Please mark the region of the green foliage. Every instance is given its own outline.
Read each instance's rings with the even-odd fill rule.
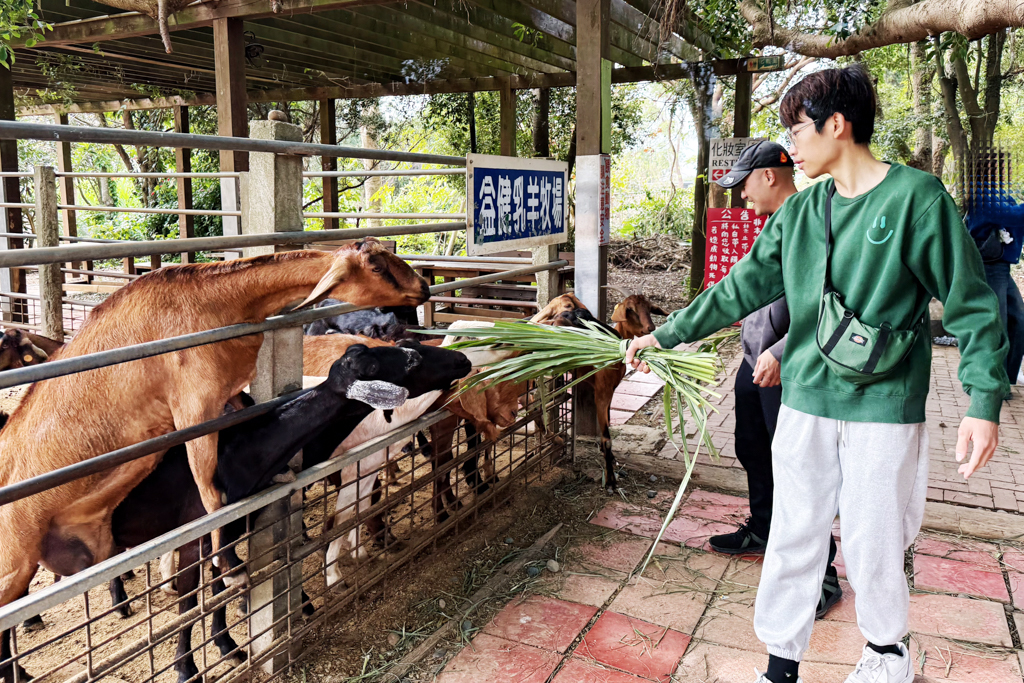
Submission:
[[[42,21],[32,0],[0,0],[0,66],[10,69],[15,60],[15,54],[8,44],[13,40],[25,39],[25,46],[31,48],[44,39],[43,31],[52,30],[52,25]]]
[[[629,239],[637,239],[659,234],[672,235],[680,239],[689,239],[693,222],[693,184],[682,190],[656,192],[646,187],[639,193],[620,202],[615,209],[622,221],[621,234]]]

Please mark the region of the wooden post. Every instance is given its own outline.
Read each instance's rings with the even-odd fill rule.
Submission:
[[[179,209],[193,209],[192,179],[188,177],[177,177],[177,200]],[[174,106],[174,133],[190,133],[189,109],[185,106]],[[175,173],[191,173],[191,150],[186,148],[175,148]],[[179,239],[186,239],[195,237],[195,216],[188,214],[179,214]],[[181,257],[181,264],[195,263],[195,253],[182,252]]]
[[[242,176],[244,228],[247,235],[302,230],[302,161],[300,157],[253,152],[250,156],[249,171]],[[256,652],[262,654],[290,632],[292,623],[301,620],[302,567],[300,562],[251,588],[250,633],[255,639],[253,645]],[[262,402],[302,388],[302,326],[266,333],[258,356],[256,374],[249,386],[254,400]],[[254,534],[249,544],[250,576],[270,564],[287,561],[302,543],[302,493],[300,489],[288,498],[268,506],[258,516],[255,529],[266,528]],[[250,133],[253,139],[303,141],[301,127],[278,121],[253,121]],[[271,674],[280,673],[301,650],[301,638],[285,639],[263,666],[264,672]],[[275,246],[247,248],[244,255],[249,256],[275,252]],[[294,247],[277,247],[276,251],[286,251]]]
[[[71,143],[64,141],[58,141],[56,146],[57,156],[57,170],[62,173],[69,173],[73,171]],[[58,177],[59,200],[61,204],[74,205],[75,201],[74,179],[62,175]],[[75,210],[61,209],[60,213],[64,236],[77,237],[77,216]],[[72,262],[67,264],[69,268],[79,269],[83,267],[87,270],[93,270],[93,263]],[[56,114],[56,123],[60,125],[69,125],[69,119],[67,114]],[[92,282],[92,275],[86,275],[86,282]]]
[[[467,114],[469,123],[470,149],[470,153],[477,153],[477,139],[476,132],[475,109],[475,93],[470,91],[467,95],[468,100],[467,103],[468,110]]]
[[[16,121],[12,74],[9,69],[0,67],[0,120]],[[0,272],[0,293],[25,293],[24,271],[16,268],[2,268]],[[0,172],[18,172],[19,166],[17,140],[0,140]],[[0,227],[6,233],[23,233],[23,216],[21,208],[0,208]],[[20,179],[16,177],[0,178],[0,203],[21,203]],[[23,302],[19,299],[20,309],[10,297],[0,297],[0,314],[5,321],[16,322],[27,322]],[[23,248],[24,241],[19,238],[0,237],[0,250],[17,249]]]
[[[736,80],[736,87],[733,137],[749,137],[752,104],[751,100],[752,76],[751,72],[744,68],[737,73]],[[746,202],[741,198],[741,190],[735,189],[730,191],[731,198],[730,207],[742,208],[746,206]]]
[[[608,60],[610,1],[606,0],[576,0],[577,41],[577,112],[576,129],[577,149],[575,246],[575,293],[599,320],[606,318],[606,293],[602,287],[607,284],[607,246],[602,245],[603,208],[602,183],[603,155],[610,153],[610,106],[612,62]],[[574,416],[577,432],[582,435],[597,435],[597,414],[592,391],[582,384],[574,389]]]
[[[505,156],[516,156],[516,104],[515,93],[511,87],[511,80],[503,76],[500,80],[499,98],[500,110],[500,155]]]
[[[218,134],[222,136],[243,137],[248,136],[244,48],[243,21],[239,17],[213,20],[218,122]],[[232,178],[221,178],[221,202],[223,210],[236,211],[240,208],[238,181]],[[220,172],[242,172],[248,170],[248,154],[244,152],[221,151],[220,156]],[[224,216],[222,220],[224,236],[241,234],[241,223],[238,218]],[[234,258],[234,252],[225,252],[225,258]]]
[[[321,144],[332,145],[337,145],[336,116],[335,99],[323,99],[320,105],[320,132]],[[334,177],[324,177],[323,182],[323,212],[338,212],[338,179]],[[321,163],[323,171],[337,171],[337,158],[324,156]],[[338,229],[338,217],[324,218],[323,229],[328,230]]]
[[[60,226],[58,220],[56,185],[56,176],[53,168],[48,166],[36,166],[34,170],[35,194],[35,228],[38,247],[55,247],[59,246]],[[60,262],[38,266],[39,282],[42,334],[55,340],[64,341],[62,290],[63,281]]]

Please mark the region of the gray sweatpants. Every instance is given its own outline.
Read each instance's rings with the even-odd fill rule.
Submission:
[[[867,640],[881,646],[897,643],[908,631],[909,590],[904,570],[904,552],[914,540],[922,523],[928,480],[928,438],[925,424],[859,423],[816,417],[782,406],[772,446],[775,489],[771,528],[755,606],[754,626],[757,635],[772,655],[800,661],[809,643],[829,551],[827,538],[837,510],[841,519],[841,543],[848,579],[856,595],[855,604],[859,629]]]

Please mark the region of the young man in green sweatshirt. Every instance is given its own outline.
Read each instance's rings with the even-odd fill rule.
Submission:
[[[753,247],[724,280],[675,313],[659,330],[631,342],[625,361],[647,371],[634,355],[647,345],[667,348],[702,338],[784,295],[792,318],[782,364],[783,402],[773,443],[774,498],[772,524],[755,609],[754,629],[769,651],[769,667],[757,683],[797,683],[799,662],[808,646],[828,552],[828,530],[837,511],[841,518],[841,538],[848,577],[855,593],[858,625],[868,644],[847,683],[912,683],[915,669],[902,639],[906,636],[909,595],[903,557],[922,523],[928,477],[928,436],[925,427],[925,403],[930,383],[931,346],[927,330],[922,328],[907,356],[888,374],[872,383],[856,385],[839,376],[824,360],[816,336],[826,270],[825,210],[832,186],[830,280],[844,307],[866,325],[907,331],[919,324],[932,296],[944,302],[944,326],[960,340],[959,379],[972,402],[960,426],[955,456],[965,479],[989,461],[997,445],[999,410],[1009,385],[1003,363],[1009,347],[998,316],[998,304],[984,277],[981,260],[952,200],[937,177],[904,166],[877,161],[869,151],[877,100],[867,70],[858,65],[810,74],[785,94],[780,117],[789,134],[791,156],[811,179],[827,174],[832,178],[790,197],[769,221]]]

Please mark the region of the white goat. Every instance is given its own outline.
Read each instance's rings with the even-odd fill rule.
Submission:
[[[337,497],[334,525],[342,524],[353,516],[357,510],[363,512],[371,507],[371,496],[374,484],[388,458],[388,450],[400,451],[404,442],[400,442],[383,449],[343,469],[341,473],[342,484]],[[335,458],[375,437],[403,426],[419,418],[436,402],[443,392],[431,391],[419,397],[407,400],[403,405],[393,410],[390,422],[386,421],[382,410],[376,410],[361,421],[331,455]],[[360,525],[356,525],[345,538],[337,538],[329,545],[326,558],[327,569],[326,574],[328,587],[342,580],[342,573],[338,562],[343,552],[347,551],[356,559],[364,559],[369,555],[359,542]]]

